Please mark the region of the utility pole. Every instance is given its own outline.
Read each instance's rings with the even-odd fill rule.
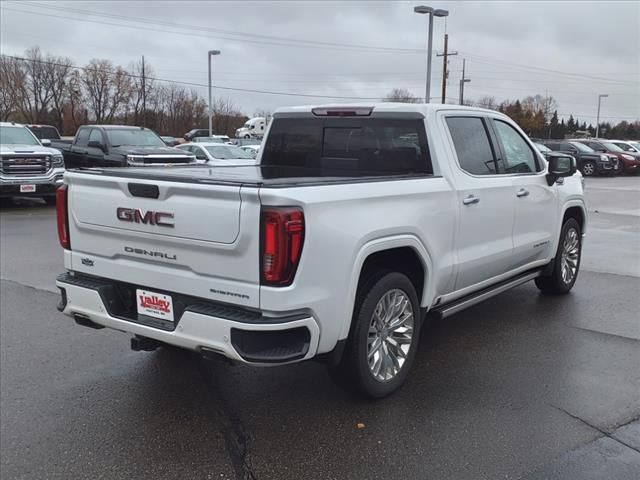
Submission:
[[[443,57],[443,68],[442,91],[442,103],[445,104],[446,102],[446,88],[448,76],[448,56],[454,56],[458,54],[458,52],[448,52],[448,34],[445,33],[444,38],[444,54],[437,54],[438,57],[441,56]]]
[[[601,99],[603,98],[607,98],[609,94],[599,94],[598,97],[597,117],[596,134],[596,138],[599,138],[600,123],[600,119]]]
[[[142,127],[145,128],[146,112],[146,90],[145,67],[145,63],[144,54],[142,57]]]
[[[211,137],[213,133],[212,126],[212,112],[213,114],[212,105],[212,56],[219,55],[222,53],[218,50],[209,50],[208,53],[208,124],[209,136]]]
[[[462,105],[464,104],[464,84],[470,82],[471,80],[467,78],[465,78],[466,59],[463,59],[463,63],[462,76],[460,83],[459,104]]]

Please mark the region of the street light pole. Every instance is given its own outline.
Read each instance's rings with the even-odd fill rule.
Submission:
[[[608,94],[599,94],[598,97],[597,119],[596,132],[596,138],[599,138],[599,123],[601,104],[601,99],[604,98],[608,97]]]
[[[425,104],[430,102],[431,72],[432,44],[433,42],[433,17],[446,17],[450,13],[446,10],[440,9],[434,9],[431,7],[422,5],[414,7],[414,12],[416,13],[429,15],[428,28],[427,62],[427,73],[425,95]]]
[[[220,55],[221,52],[218,50],[209,50],[208,53],[208,121],[209,137],[213,136],[212,129],[212,56],[216,55]]]

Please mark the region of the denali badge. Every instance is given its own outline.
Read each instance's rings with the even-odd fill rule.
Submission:
[[[140,255],[144,255],[154,257],[158,257],[170,260],[174,260],[178,259],[176,255],[158,251],[152,251],[144,249],[136,248],[134,247],[124,246],[124,250],[129,253],[134,253]]]
[[[122,221],[169,227],[174,228],[174,222],[166,219],[174,219],[174,213],[148,211],[144,212],[139,209],[121,207],[117,207],[117,218]]]

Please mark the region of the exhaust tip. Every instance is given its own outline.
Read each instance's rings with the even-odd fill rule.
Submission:
[[[76,324],[90,328],[95,329],[101,329],[105,328],[104,326],[96,323],[91,320],[88,316],[76,313],[73,315],[74,321],[75,319]]]

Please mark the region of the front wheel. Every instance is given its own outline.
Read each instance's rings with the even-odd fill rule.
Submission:
[[[353,315],[353,329],[340,365],[333,369],[333,373],[365,395],[374,398],[382,398],[392,393],[403,384],[414,360],[418,343],[420,327],[420,312],[416,291],[410,280],[403,274],[397,272],[385,273],[374,281],[365,282],[358,296],[359,300]]]
[[[595,163],[596,162],[589,161],[585,161],[581,169],[583,176],[587,177],[595,175],[597,171],[597,167]]]
[[[580,265],[582,241],[581,228],[578,222],[573,218],[569,218],[563,225],[557,252],[554,262],[554,266],[553,270],[549,276],[542,276],[535,279],[536,286],[544,293],[565,294],[569,292],[574,285],[578,275]]]

